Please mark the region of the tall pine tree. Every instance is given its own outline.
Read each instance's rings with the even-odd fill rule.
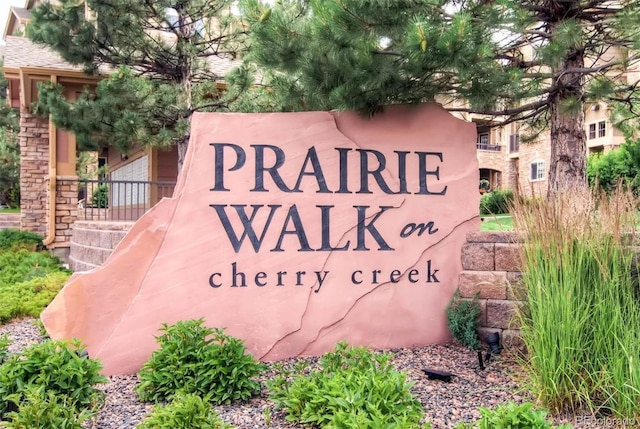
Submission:
[[[27,34],[34,41],[51,47],[70,63],[83,65],[87,73],[108,72],[110,76],[99,83],[95,91],[87,91],[73,105],[64,98],[60,85],[46,84],[41,86],[38,112],[51,115],[53,122],[76,133],[80,149],[93,149],[97,147],[114,145],[126,153],[134,144],[153,145],[178,144],[178,167],[182,166],[188,142],[188,122],[193,112],[213,110],[226,106],[216,85],[223,78],[217,70],[228,67],[228,61],[235,58],[240,45],[242,30],[233,26],[232,0],[61,0],[59,6],[46,2],[34,9]]]
[[[640,3],[636,0],[529,0],[282,0],[275,3],[258,0],[241,0],[241,6],[250,30],[251,52],[247,59],[257,65],[269,84],[269,90],[257,89],[250,100],[238,108],[256,105],[261,109],[299,110],[304,109],[360,109],[373,114],[387,103],[411,103],[443,99],[450,110],[492,115],[497,125],[521,120],[533,130],[548,129],[551,137],[550,194],[586,184],[586,136],[584,130],[584,105],[601,100],[629,107],[638,96],[637,86],[625,79],[625,73],[640,63]],[[246,76],[252,67],[246,66],[240,76],[245,89],[251,81]]]

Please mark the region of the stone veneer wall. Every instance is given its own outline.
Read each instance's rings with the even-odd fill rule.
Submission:
[[[526,196],[545,197],[548,185],[548,176],[550,165],[550,157],[551,145],[548,133],[542,133],[540,142],[532,143],[528,143],[520,142],[518,156],[518,163],[513,165],[517,170],[517,175],[519,179],[519,190]],[[545,162],[545,179],[540,181],[530,181],[530,175],[531,163],[537,160],[541,160]]]
[[[515,315],[521,303],[518,299],[523,293],[521,269],[521,247],[522,239],[520,235],[514,232],[474,232],[467,235],[467,241],[462,250],[462,263],[463,271],[460,276],[459,283],[459,290],[463,299],[470,299],[478,292],[481,312],[480,319],[480,334],[482,338],[489,332],[500,331],[505,345],[519,345],[519,323]]]
[[[500,171],[502,175],[501,182],[498,186],[505,186],[504,180],[505,168],[505,155],[504,151],[491,151],[477,149],[477,157],[480,169],[490,169]],[[504,150],[504,146],[501,148]]]
[[[72,227],[78,216],[78,180],[77,176],[58,176],[56,180],[56,211],[55,215],[56,223],[54,245],[59,245],[68,246],[71,241],[72,235]]]
[[[134,222],[76,221],[72,227],[71,245],[69,259],[70,268],[75,271],[87,271],[101,266],[124,237],[129,229],[133,226]]]
[[[44,236],[47,230],[47,207],[49,183],[49,119],[33,116],[27,110],[22,109],[20,115],[20,172],[21,210],[21,229],[38,233]]]

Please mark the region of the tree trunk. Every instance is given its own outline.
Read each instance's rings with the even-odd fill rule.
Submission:
[[[190,136],[187,135],[180,138],[177,142],[178,162],[177,166],[178,170],[178,174],[180,174],[185,160],[186,154],[188,148],[188,144]]]
[[[550,95],[550,140],[551,147],[548,189],[548,197],[550,197],[587,186],[586,169],[586,135],[584,129],[585,122],[584,103],[584,75],[579,72],[570,70],[584,69],[584,52],[577,50],[567,55],[561,65],[554,72],[554,85],[555,89]],[[577,100],[580,107],[569,111],[562,106],[563,102],[571,99]]]
[[[178,21],[180,36],[176,44],[180,68],[180,78],[179,80],[183,87],[185,98],[185,110],[189,116],[185,118],[190,125],[191,114],[193,105],[192,96],[192,86],[194,59],[189,51],[188,46],[192,43],[191,38],[195,35],[195,30],[193,24],[193,18],[188,16],[184,10],[180,5],[176,5],[175,8],[179,16]],[[180,138],[177,143],[178,161],[178,175],[181,171],[185,160],[190,137],[190,131],[186,135]]]

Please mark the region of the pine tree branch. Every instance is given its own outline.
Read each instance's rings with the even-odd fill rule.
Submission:
[[[636,54],[624,61],[611,61],[607,63],[600,66],[594,67],[587,67],[583,68],[569,67],[564,69],[559,73],[557,75],[558,78],[566,74],[573,73],[583,74],[584,75],[589,74],[600,73],[612,68],[622,65],[628,62],[632,62],[640,59],[640,54]]]
[[[527,35],[532,35],[541,37],[545,39],[551,39],[553,36],[553,34],[546,31],[538,30],[526,30],[521,33]]]
[[[204,109],[213,108],[229,108],[228,103],[219,102],[215,103],[209,103],[200,105],[193,107],[181,116],[186,119],[186,118],[190,117],[193,113],[200,111]]]
[[[366,21],[352,12],[343,4],[342,6],[343,10],[362,24],[365,28],[369,29],[374,27],[375,25],[371,23]]]
[[[372,50],[371,53],[378,55],[383,55],[394,56],[402,58],[405,58],[406,56],[405,54],[397,52],[384,50],[385,51],[379,50]]]
[[[526,104],[516,108],[497,110],[466,108],[452,108],[444,107],[451,112],[468,113],[498,117],[503,116],[513,116],[534,110],[535,111],[539,109],[546,109],[548,103],[548,99],[543,99]]]
[[[544,65],[544,62],[540,60],[532,61],[526,61],[521,58],[516,56],[503,53],[501,53],[493,57],[497,60],[505,60],[509,61],[511,66],[514,66],[520,69],[527,69]]]

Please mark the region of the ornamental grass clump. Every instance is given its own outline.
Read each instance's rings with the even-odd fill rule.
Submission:
[[[523,338],[528,354],[525,368],[528,385],[539,400],[552,410],[585,408],[593,412],[631,418],[639,418],[640,387],[640,289],[634,273],[635,257],[633,248],[638,202],[631,194],[620,189],[609,195],[595,195],[587,191],[555,196],[547,201],[536,201],[525,206],[516,204],[513,211],[516,226],[525,236],[523,256],[523,280],[526,290],[525,304],[520,314]]]

